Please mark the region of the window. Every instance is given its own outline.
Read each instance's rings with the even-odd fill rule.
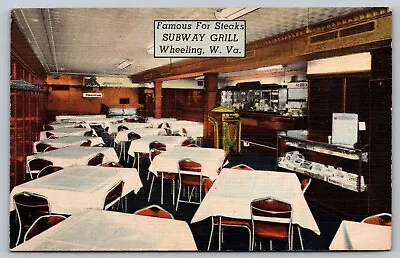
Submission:
[[[130,99],[128,98],[120,98],[120,104],[129,104],[130,103]]]

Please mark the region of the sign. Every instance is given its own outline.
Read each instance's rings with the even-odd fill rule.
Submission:
[[[246,51],[245,21],[239,20],[230,21],[226,20],[222,21],[208,20],[154,20],[154,57],[186,58],[201,57],[245,57]]]
[[[348,113],[333,113],[332,118],[332,144],[341,145],[352,147],[358,140],[358,114]]]
[[[102,93],[91,93],[87,92],[89,93],[83,93],[83,97],[88,98],[100,98],[102,97]]]

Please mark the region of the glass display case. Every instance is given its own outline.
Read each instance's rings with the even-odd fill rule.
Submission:
[[[278,135],[278,150],[277,167],[292,171],[333,184],[346,189],[357,192],[366,192],[367,186],[363,172],[364,163],[368,161],[367,153],[363,153],[362,150],[335,145],[282,135]]]

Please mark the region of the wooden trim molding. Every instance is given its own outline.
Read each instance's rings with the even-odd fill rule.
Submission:
[[[392,33],[392,13],[389,7],[377,7],[368,9],[329,21],[292,31],[283,34],[260,40],[247,44],[246,49],[246,57],[242,58],[203,58],[189,59],[168,65],[148,70],[129,76],[132,82],[137,83],[142,83],[152,81],[156,79],[168,80],[173,79],[187,78],[193,75],[198,76],[202,74],[211,72],[222,73],[239,71],[258,68],[259,67],[303,61],[368,51],[371,49],[383,47],[391,45]],[[335,32],[339,33],[341,30],[368,23],[373,21],[373,29],[360,33],[356,33],[339,37],[329,38],[325,40],[312,43],[311,38],[323,34],[331,32]]]

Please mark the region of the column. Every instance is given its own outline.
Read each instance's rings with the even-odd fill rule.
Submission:
[[[161,118],[162,116],[162,82],[161,80],[158,80],[154,81],[154,100],[155,118]]]
[[[213,129],[211,124],[208,119],[208,115],[211,110],[217,106],[217,101],[218,79],[218,73],[205,73],[204,76],[204,82],[203,105],[203,147],[213,147]]]

